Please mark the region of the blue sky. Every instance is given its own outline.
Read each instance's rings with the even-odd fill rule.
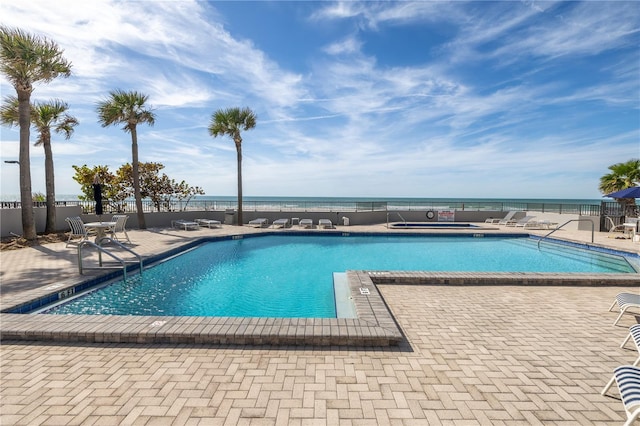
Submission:
[[[156,126],[139,126],[139,160],[161,162],[168,177],[204,188],[208,195],[236,195],[236,165],[234,144],[228,137],[211,138],[207,130],[213,112],[221,108],[249,106],[258,116],[256,129],[243,133],[243,178],[245,196],[446,197],[528,198],[599,198],[598,181],[610,165],[640,157],[640,9],[637,2],[438,1],[368,2],[286,1],[67,1],[31,0],[0,3],[1,23],[55,39],[73,65],[73,77],[35,86],[32,100],[64,99],[80,123],[70,141],[55,135],[53,143],[57,194],[79,194],[79,185],[73,181],[73,165],[108,165],[112,171],[131,160],[131,138],[118,127],[101,128],[94,106],[114,89],[136,90],[147,94],[156,114]],[[42,147],[31,147],[33,192],[44,192],[44,163]],[[1,127],[1,160],[18,158],[18,130]],[[17,194],[19,186],[17,165],[1,163],[1,194]],[[16,92],[3,77],[0,84],[3,97]]]

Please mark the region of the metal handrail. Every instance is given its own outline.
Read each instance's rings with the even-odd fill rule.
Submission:
[[[406,221],[403,217],[399,212],[394,212],[398,215],[405,225],[406,227]],[[387,230],[389,227],[389,216],[390,212],[387,212],[386,216],[387,218]]]
[[[131,249],[127,247],[123,244],[116,240],[110,237],[104,237],[100,238],[98,242],[101,247],[102,247],[102,242],[105,241],[113,244],[130,253],[135,256],[138,260],[140,267],[141,272],[142,272],[143,266],[143,262],[142,257]]]
[[[583,216],[599,216],[604,208],[613,209],[617,203],[576,204],[559,202],[535,203],[518,200],[493,201],[480,199],[473,201],[469,200],[439,199],[415,199],[389,200],[383,199],[367,201],[356,199],[331,199],[314,201],[301,199],[244,200],[243,207],[245,211],[381,211],[390,210],[415,211],[445,209],[450,210],[475,211],[492,210],[505,211],[514,210],[552,212],[562,214],[579,214]],[[188,200],[171,200],[163,203],[159,207],[147,199],[143,200],[143,210],[147,213],[171,211],[223,211],[227,209],[237,209],[237,200],[224,200],[192,198]],[[135,201],[128,199],[124,201],[104,200],[103,205],[105,213],[132,213],[136,211]],[[95,201],[70,200],[66,201],[56,201],[56,206],[81,206],[83,214],[93,214],[95,210]],[[0,201],[0,210],[21,208],[21,201]],[[33,207],[45,207],[45,202],[34,202]]]
[[[557,227],[547,234],[538,240],[537,245],[538,251],[540,248],[540,244],[541,242],[552,234],[566,225],[572,222],[582,222],[586,221],[590,223],[591,225],[591,243],[595,242],[594,241],[594,222],[588,219],[572,219],[568,221]]]
[[[142,272],[143,265],[141,256],[130,249],[124,246],[120,243],[108,237],[103,237],[96,243],[87,240],[83,241],[78,244],[78,266],[80,275],[83,274],[84,269],[100,269],[98,268],[84,268],[82,257],[82,248],[85,246],[95,247],[98,251],[99,261],[99,266],[102,267],[102,253],[105,253],[117,261],[121,263],[123,270],[123,277],[126,281],[127,270],[126,272],[126,261],[111,252],[100,245],[104,240],[115,244],[137,257],[140,265],[141,274]]]

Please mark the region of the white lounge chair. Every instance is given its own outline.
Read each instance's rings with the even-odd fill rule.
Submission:
[[[515,222],[514,225],[515,227],[532,228],[539,227],[539,223],[535,218],[534,216],[524,216],[526,217],[522,219]]]
[[[128,219],[128,215],[113,215],[111,221],[116,224],[111,228],[111,232],[110,234],[111,238],[117,241],[126,242],[127,243],[132,244],[130,240],[127,232],[125,226]],[[121,241],[121,237],[118,237],[118,234],[125,234]]]
[[[518,213],[518,211],[509,211],[505,216],[504,218],[490,218],[485,220],[485,223],[500,224],[505,224],[510,220],[511,220],[516,213]],[[500,223],[503,222],[505,223]]]
[[[623,426],[631,426],[640,416],[640,367],[627,365],[617,367],[614,371],[614,376],[605,387],[601,393],[604,396],[615,380],[619,390],[621,399],[626,413],[627,419]]]
[[[256,227],[263,228],[268,226],[268,219],[264,218],[258,218],[248,222],[248,225]]]
[[[276,219],[272,224],[272,227],[277,227],[286,228],[290,226],[290,220],[287,218]]]
[[[609,231],[610,235],[609,234],[610,239],[615,237],[615,233],[619,232],[624,234],[625,232],[625,227],[624,223],[619,223],[621,224],[616,225],[612,218],[608,216],[605,216],[605,218],[608,222],[610,227]]]
[[[558,224],[557,222],[553,222],[549,220],[545,219],[541,220],[537,220],[535,221],[535,225],[540,229],[554,229],[556,228]]]
[[[311,219],[301,219],[299,223],[299,226],[304,228],[309,229],[313,228],[313,220]]]
[[[181,228],[185,230],[192,229],[199,229],[199,226],[197,222],[180,219],[178,220],[172,220],[172,227],[175,228]]]
[[[222,225],[220,221],[211,219],[196,219],[195,222],[199,225],[204,227],[205,226],[209,228],[220,228]]]
[[[69,245],[76,245],[83,241],[88,239],[89,233],[82,220],[79,216],[74,217],[68,217],[64,220],[70,225],[70,232],[69,237],[67,241],[66,247],[69,247]],[[75,238],[79,238],[78,240],[74,240]]]
[[[534,218],[534,216],[526,216],[522,218],[517,220],[512,219],[505,224],[505,226],[512,226],[516,227],[520,226],[524,226],[524,224],[528,222]]]
[[[321,228],[327,228],[332,229],[333,227],[331,220],[327,219],[320,219],[318,223],[318,226]]]
[[[615,326],[621,318],[624,313],[630,308],[636,308],[640,309],[640,294],[630,293],[625,292],[617,294],[612,304],[609,309],[610,312],[617,303],[620,312],[613,324]]]

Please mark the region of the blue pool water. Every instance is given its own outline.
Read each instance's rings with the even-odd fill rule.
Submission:
[[[473,224],[467,223],[458,223],[436,222],[405,222],[401,223],[395,223],[391,224],[391,227],[400,229],[404,228],[409,229],[460,229],[479,228],[479,226]]]
[[[480,238],[393,236],[309,236],[274,235],[206,243],[146,270],[140,275],[129,276],[126,282],[113,283],[47,311],[54,314],[141,315],[269,317],[336,317],[332,273],[354,270],[495,271],[526,272],[634,272],[627,262],[616,263],[607,255],[596,252],[566,248],[537,250],[536,241],[528,238]]]

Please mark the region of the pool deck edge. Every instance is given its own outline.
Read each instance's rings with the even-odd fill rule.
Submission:
[[[375,285],[366,273],[349,271],[347,277],[358,318],[253,318],[207,317],[137,316],[57,315],[0,313],[0,341],[39,341],[97,343],[251,345],[298,346],[343,346],[384,347],[398,345],[403,339],[403,335],[385,304]],[[360,288],[368,288],[367,292],[360,292]]]

